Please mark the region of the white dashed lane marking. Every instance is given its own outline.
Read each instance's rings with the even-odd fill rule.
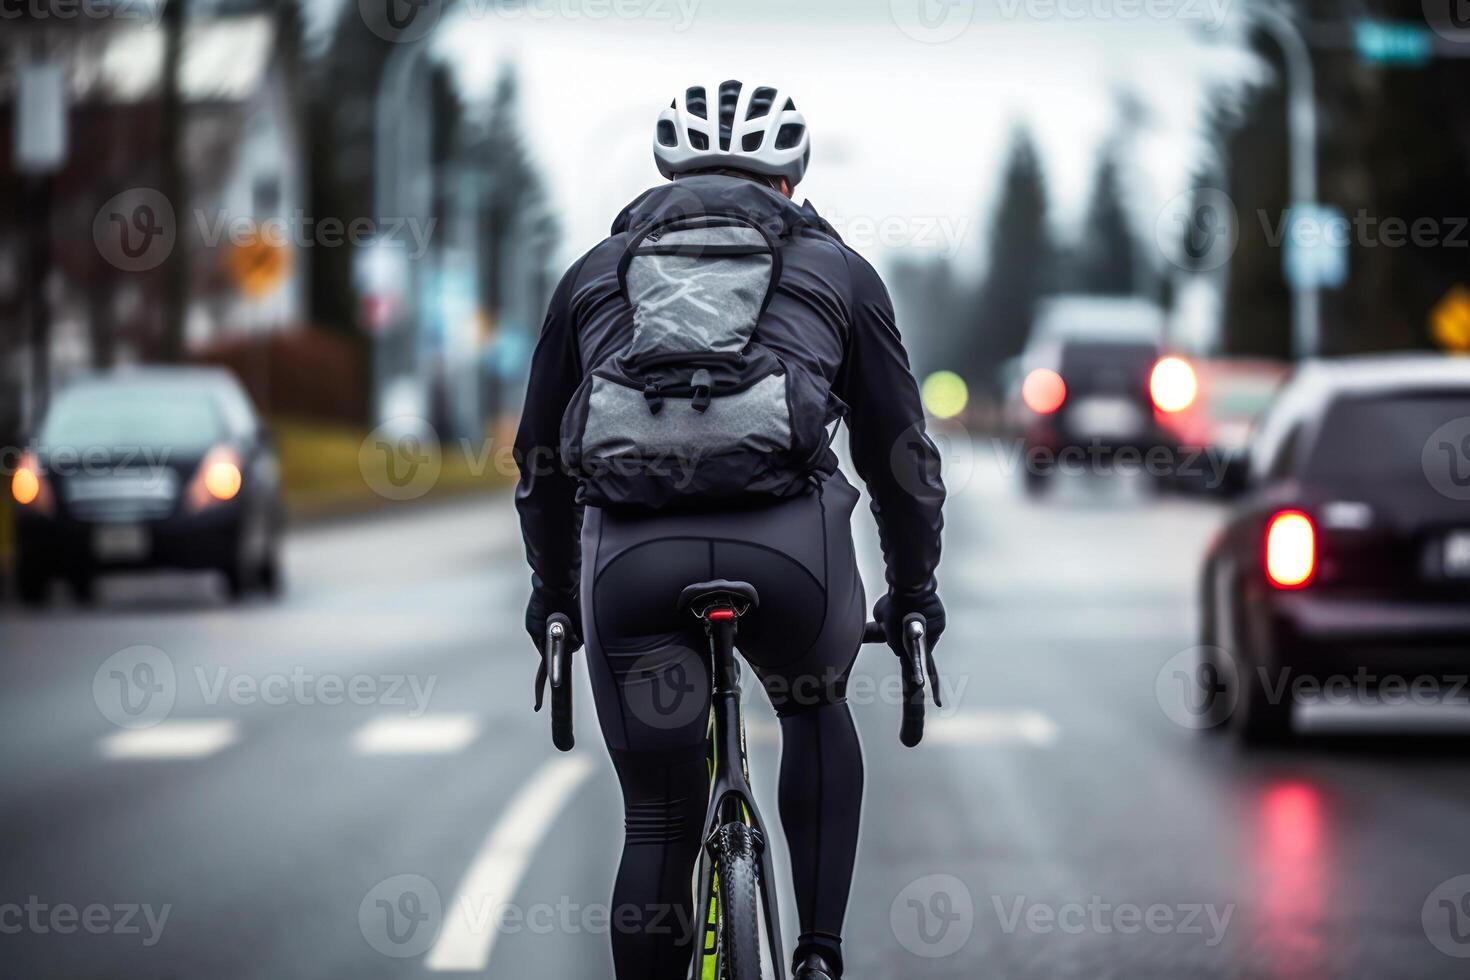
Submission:
[[[101,754],[107,759],[164,759],[201,758],[215,754],[238,740],[238,726],[232,720],[189,721],[177,720],[163,722],[148,728],[118,731],[103,737],[100,741]]]
[[[471,714],[427,714],[419,717],[383,716],[367,723],[352,736],[354,751],[364,755],[393,755],[448,754],[462,751],[474,741],[480,732],[480,722]]]

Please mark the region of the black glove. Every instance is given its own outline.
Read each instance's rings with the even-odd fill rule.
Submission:
[[[526,613],[525,626],[537,650],[544,655],[547,622],[551,615],[562,612],[572,623],[571,651],[575,652],[581,645],[582,628],[580,604],[576,595],[533,589]]]
[[[874,607],[874,620],[882,625],[890,647],[896,655],[903,657],[902,626],[907,616],[916,612],[924,617],[926,629],[926,653],[933,650],[946,625],[945,609],[933,588],[917,592],[891,591],[877,601]]]

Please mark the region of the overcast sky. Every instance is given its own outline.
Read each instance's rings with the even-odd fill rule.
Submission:
[[[1130,191],[1142,233],[1167,200],[1184,190],[1203,149],[1203,110],[1210,89],[1248,75],[1251,63],[1238,47],[1240,0],[975,0],[879,0],[534,0],[527,11],[500,13],[485,0],[467,0],[442,24],[436,44],[473,97],[488,93],[500,62],[513,61],[521,74],[525,130],[537,160],[543,165],[566,232],[563,258],[569,260],[602,238],[613,215],[633,196],[660,180],[650,154],[652,127],[658,111],[688,84],[716,85],[727,78],[780,85],[795,97],[812,130],[813,160],[797,198],[809,197],[861,251],[882,264],[900,249],[950,249],[974,269],[983,255],[985,230],[1015,125],[1029,126],[1041,147],[1060,231],[1072,230],[1086,204],[1099,146],[1117,124],[1117,91],[1129,89],[1147,109],[1145,129],[1130,168]]]

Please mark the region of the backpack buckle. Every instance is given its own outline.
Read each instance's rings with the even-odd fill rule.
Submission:
[[[703,414],[710,407],[713,383],[711,373],[707,369],[701,368],[694,372],[691,378],[691,385],[693,392],[691,407],[695,412]]]
[[[656,415],[660,412],[663,406],[663,398],[658,385],[651,381],[646,383],[643,389],[643,394],[651,414]]]

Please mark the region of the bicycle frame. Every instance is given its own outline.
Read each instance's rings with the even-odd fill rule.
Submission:
[[[704,825],[704,838],[706,842],[725,824],[742,821],[757,831],[763,843],[760,857],[763,886],[760,890],[767,943],[775,971],[775,980],[785,980],[784,956],[775,893],[777,885],[766,829],[749,785],[740,704],[740,687],[734,651],[734,641],[738,620],[731,609],[716,608],[705,619],[712,652],[712,741],[714,760],[710,798]],[[698,921],[707,929],[716,896],[714,863],[707,848],[702,851],[699,866],[699,894],[701,898]],[[701,944],[699,976],[707,976],[706,960],[712,960]]]

